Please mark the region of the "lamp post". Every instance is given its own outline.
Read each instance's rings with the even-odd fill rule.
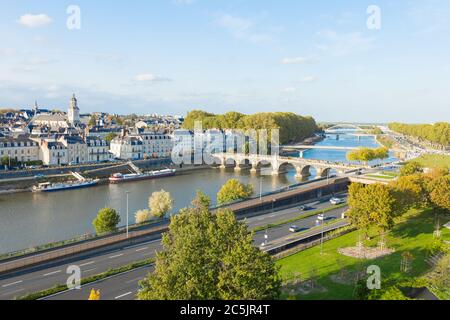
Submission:
[[[321,253],[320,253],[322,256],[323,252],[323,243],[324,227],[324,220],[325,218],[323,213],[318,215],[318,220],[321,221],[322,226],[321,235]]]
[[[129,237],[129,196],[130,192],[128,191],[126,191],[127,210],[126,213],[126,230],[127,240]]]
[[[262,201],[262,174],[260,177],[260,201]]]

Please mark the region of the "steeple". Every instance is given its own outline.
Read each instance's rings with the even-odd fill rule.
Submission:
[[[34,109],[34,114],[37,114],[39,111],[39,109],[37,101],[35,101],[34,107],[33,111]]]
[[[77,99],[76,98],[74,93],[71,99],[68,111],[68,119],[69,123],[73,126],[80,123],[79,114],[79,108],[77,103]]]

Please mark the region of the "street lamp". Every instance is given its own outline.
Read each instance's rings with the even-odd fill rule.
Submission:
[[[126,217],[126,234],[128,240],[129,237],[129,196],[130,192],[128,191],[126,191],[127,206]]]
[[[260,201],[262,201],[262,174],[260,177]]]
[[[323,243],[324,227],[324,223],[325,217],[323,213],[318,215],[318,220],[321,221],[322,225],[321,236],[321,253],[320,253],[322,256],[323,252]]]
[[[266,229],[264,237],[265,241],[265,245],[269,244],[268,243],[268,238],[269,238],[267,230]]]

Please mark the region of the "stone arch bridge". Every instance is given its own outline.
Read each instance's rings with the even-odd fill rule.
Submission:
[[[222,169],[234,165],[236,171],[240,171],[244,165],[251,166],[251,171],[255,172],[266,166],[271,167],[272,171],[272,175],[277,175],[286,171],[287,167],[292,166],[296,171],[296,177],[301,178],[311,176],[310,169],[314,167],[319,178],[327,177],[330,171],[334,169],[340,174],[359,169],[366,168],[365,166],[336,162],[308,159],[267,155],[265,156],[259,155],[232,153],[218,153],[213,156],[219,160]]]

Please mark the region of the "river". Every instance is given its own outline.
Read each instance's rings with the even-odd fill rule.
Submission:
[[[115,185],[102,185],[91,188],[53,193],[20,193],[9,195],[0,195],[0,253],[4,253],[71,238],[87,233],[93,233],[92,221],[100,208],[111,207],[117,209],[121,216],[122,226],[126,222],[126,192],[129,191],[129,222],[134,224],[134,212],[148,207],[148,199],[151,193],[163,189],[171,193],[175,201],[174,212],[188,205],[195,195],[196,190],[202,190],[214,200],[219,189],[228,179],[237,178],[242,182],[252,184],[256,193],[260,193],[260,180],[262,187],[262,192],[269,192],[299,182],[295,177],[295,172],[291,171],[276,177],[251,174],[248,170],[236,174],[232,168],[224,170],[216,169],[194,171],[181,173],[174,177]],[[361,146],[376,147],[377,145],[373,138],[364,137],[360,140],[356,137],[343,135],[338,142],[334,135],[317,144],[331,146]],[[320,150],[311,150],[304,153],[305,158],[329,160],[334,161],[345,161],[346,151]]]

